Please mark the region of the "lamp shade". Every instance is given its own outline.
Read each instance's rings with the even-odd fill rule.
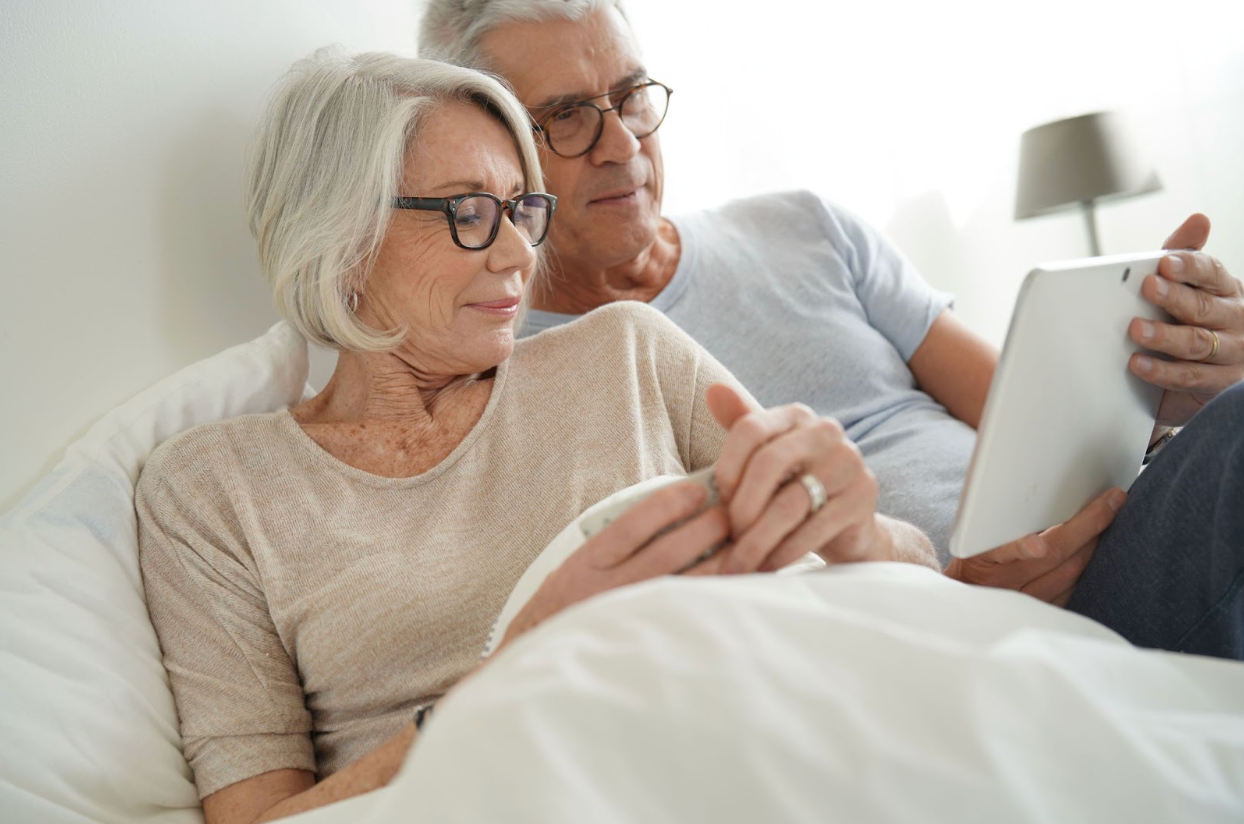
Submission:
[[[1023,219],[1102,199],[1144,194],[1161,190],[1162,186],[1155,171],[1129,136],[1123,118],[1113,112],[1097,112],[1041,125],[1028,130],[1022,135],[1015,209],[1015,219]]]

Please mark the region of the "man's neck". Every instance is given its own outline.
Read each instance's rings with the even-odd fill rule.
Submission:
[[[582,314],[605,304],[621,300],[651,301],[669,284],[677,269],[681,253],[681,242],[676,229],[668,220],[662,219],[653,243],[637,256],[621,264],[606,268],[594,268],[559,259],[554,252],[547,275],[534,286],[533,309],[569,314]]]

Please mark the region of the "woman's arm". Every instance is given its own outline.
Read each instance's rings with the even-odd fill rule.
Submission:
[[[259,824],[292,815],[375,790],[387,785],[401,766],[417,734],[413,721],[376,749],[319,783],[315,783],[313,774],[307,771],[290,769],[275,770],[243,780],[215,792],[202,800],[206,824]]]
[[[922,342],[910,359],[909,366],[920,388],[948,410],[952,416],[978,429],[990,384],[1000,356],[995,348],[961,322],[949,309],[937,317]]]

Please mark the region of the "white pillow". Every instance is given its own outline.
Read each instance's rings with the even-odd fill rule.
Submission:
[[[308,366],[306,344],[284,321],[260,337],[181,370],[106,414],[83,438],[70,445],[63,460],[0,523],[0,817],[6,822],[102,822],[110,824],[201,822],[202,816],[191,774],[182,755],[176,714],[154,631],[149,623],[138,565],[133,487],[148,456],[164,440],[196,425],[243,414],[272,411],[295,404],[305,395]]]

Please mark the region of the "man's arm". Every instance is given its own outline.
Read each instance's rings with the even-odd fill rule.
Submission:
[[[948,410],[952,416],[978,429],[990,383],[999,359],[999,351],[966,326],[949,310],[945,310],[935,319],[926,336],[909,361],[909,366],[920,388]]]

